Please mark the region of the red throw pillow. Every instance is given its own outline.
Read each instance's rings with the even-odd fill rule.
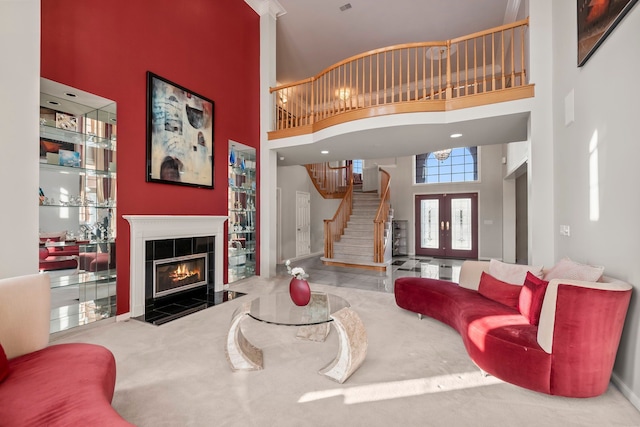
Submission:
[[[538,326],[542,305],[547,286],[549,282],[539,278],[529,272],[526,277],[519,296],[518,308],[521,314],[528,320],[530,324]]]
[[[9,369],[8,360],[1,344],[0,345],[0,383],[7,377],[9,373]]]
[[[519,298],[521,291],[521,286],[508,283],[495,278],[486,272],[482,272],[479,285],[478,292],[481,295],[487,298],[512,308],[518,309]]]

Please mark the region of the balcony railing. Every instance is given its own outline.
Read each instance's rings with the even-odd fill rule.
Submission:
[[[362,118],[396,113],[426,111],[442,111],[517,99],[533,96],[533,85],[528,85],[525,64],[525,53],[528,18],[517,22],[446,41],[411,43],[373,50],[347,59],[328,68],[316,76],[270,89],[274,102],[274,130],[269,135],[270,139],[314,132],[332,125]]]

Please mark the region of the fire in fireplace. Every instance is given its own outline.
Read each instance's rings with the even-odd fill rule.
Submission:
[[[157,260],[154,261],[153,297],[155,298],[207,284],[208,280],[207,275],[207,253]]]

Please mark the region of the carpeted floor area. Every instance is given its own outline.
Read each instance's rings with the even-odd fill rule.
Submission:
[[[452,329],[432,319],[418,320],[417,315],[397,308],[393,294],[310,283],[313,290],[330,292],[346,298],[361,317],[367,330],[369,346],[366,360],[347,382],[339,385],[316,372],[336,357],[338,347],[337,335],[333,329],[325,343],[296,340],[296,328],[262,323],[246,317],[242,324],[245,336],[264,352],[264,370],[249,372],[231,372],[225,356],[224,347],[232,313],[238,306],[260,294],[288,290],[288,278],[267,280],[255,277],[232,284],[231,289],[248,295],[159,326],[132,320],[106,324],[56,337],[56,342],[90,342],[107,346],[116,356],[118,374],[113,406],[127,420],[140,426],[370,426],[640,426],[640,414],[613,385],[603,396],[589,399],[571,399],[535,393],[482,375],[466,354],[459,335]]]

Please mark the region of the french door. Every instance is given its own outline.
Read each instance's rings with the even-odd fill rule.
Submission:
[[[416,255],[421,255],[435,257],[467,259],[476,259],[478,254],[477,246],[478,232],[478,214],[477,210],[478,202],[477,193],[461,193],[453,194],[415,195],[416,240],[415,245]]]

